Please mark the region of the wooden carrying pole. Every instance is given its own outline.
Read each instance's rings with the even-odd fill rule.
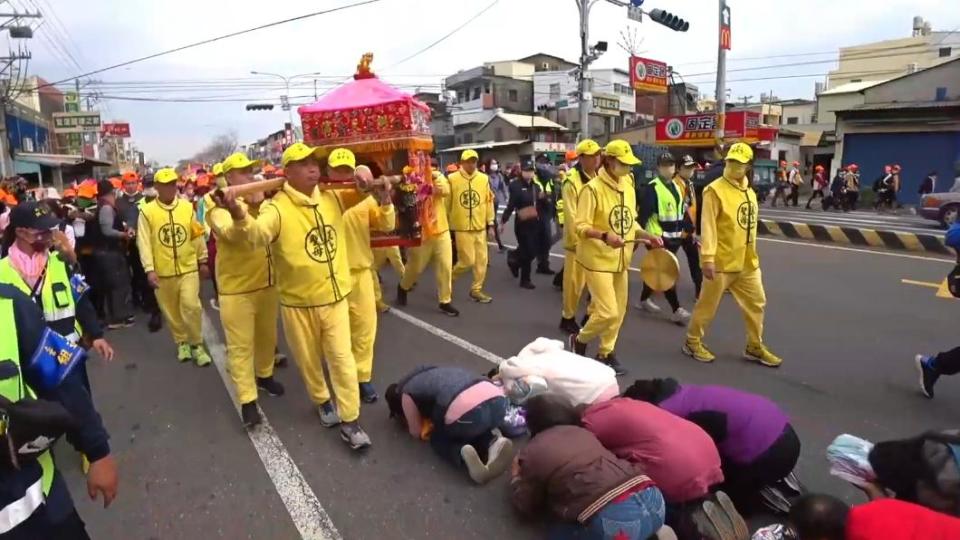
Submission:
[[[243,196],[277,190],[281,188],[286,180],[282,177],[273,179],[257,181],[246,184],[223,188],[223,192],[229,192],[236,196]],[[322,191],[329,190],[337,190],[356,189],[357,185],[353,182],[335,182],[328,179],[321,179],[317,189]],[[368,184],[372,187],[380,187],[388,184],[393,185],[398,183],[402,180],[402,176],[396,175],[391,176],[384,176],[370,180]]]

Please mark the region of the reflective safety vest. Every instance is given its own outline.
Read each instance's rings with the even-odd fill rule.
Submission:
[[[551,196],[553,192],[553,181],[548,181],[545,183],[538,178],[539,177],[534,176],[533,182],[539,187],[541,191]]]
[[[45,501],[50,492],[54,477],[54,466],[51,454],[49,449],[40,455],[35,462],[21,463],[21,468],[15,479],[18,486],[12,492],[8,493],[12,485],[5,486],[4,494],[0,499],[0,535],[9,532],[27,520]],[[4,328],[4,339],[0,340],[0,362],[12,362],[16,368],[16,375],[0,380],[0,395],[13,403],[25,398],[35,399],[35,394],[25,382],[21,374],[19,358],[20,354],[13,300],[9,298],[0,298],[0,328]],[[6,425],[0,425],[0,436],[5,437]]]
[[[652,234],[659,235],[666,239],[678,239],[682,237],[682,221],[686,211],[684,201],[677,189],[676,196],[663,182],[659,176],[647,184],[653,188],[657,196],[658,207],[656,213],[650,216],[645,226],[646,231]]]
[[[557,220],[559,225],[562,226],[564,225],[564,201],[562,197],[558,198],[556,205],[557,215]]]
[[[76,309],[73,291],[66,265],[59,257],[51,253],[48,257],[40,293],[41,305],[47,325],[53,330],[61,334],[73,343],[79,342],[82,331],[76,319]],[[32,293],[31,289],[11,264],[9,258],[0,259],[0,282],[16,287],[29,297]]]

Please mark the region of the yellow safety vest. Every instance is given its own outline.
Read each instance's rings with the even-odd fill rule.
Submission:
[[[45,321],[51,329],[63,335],[73,343],[79,342],[82,331],[76,319],[76,308],[69,276],[66,265],[56,254],[50,253],[48,258],[40,293],[40,298]],[[12,265],[8,257],[0,260],[0,283],[8,284],[17,288],[27,296],[31,296],[31,289]]]
[[[30,476],[25,478],[29,483],[23,494],[15,494],[13,500],[0,500],[0,521],[9,531],[27,520],[43,503],[50,492],[55,473],[51,452],[48,450],[39,455],[35,463],[21,463],[21,473]],[[0,328],[4,328],[4,337],[0,342],[0,358],[16,363],[17,375],[4,379],[0,379],[0,395],[11,402],[16,402],[25,398],[35,399],[36,395],[23,379],[20,364],[20,353],[13,299],[0,297]],[[0,433],[4,440],[6,433]]]
[[[170,206],[164,205],[157,199],[142,206],[140,219],[146,219],[150,227],[152,236],[149,240],[153,258],[154,270],[159,277],[172,277],[192,273],[198,271],[198,254],[193,241],[203,234],[202,228],[196,220],[192,204],[188,201],[178,198]]]
[[[575,251],[579,240],[576,230],[576,222],[577,202],[584,185],[583,181],[578,170],[575,168],[568,172],[561,186],[561,192],[563,205],[557,208],[559,221],[564,227],[563,235],[564,241],[564,249],[568,251]]]
[[[307,197],[285,184],[282,190],[262,206],[261,213],[277,212],[280,222],[279,233],[273,241],[272,250],[282,305],[293,307],[315,307],[333,304],[342,300],[351,292],[351,281],[341,201],[332,192],[315,190],[312,197]]]
[[[613,178],[602,168],[597,177],[584,186],[579,196],[576,220],[579,239],[576,249],[578,263],[587,270],[613,273],[627,270],[636,245],[628,244],[620,248],[612,248],[599,239],[585,237],[585,230],[594,229],[604,232],[614,233],[626,240],[633,240],[640,228],[636,221],[636,195],[630,176],[623,176],[618,179]]]
[[[436,229],[437,235],[449,233],[450,227],[448,217],[450,206],[450,193],[451,193],[449,181],[446,177],[441,174],[437,174],[434,178],[434,204],[436,219]]]
[[[351,271],[357,271],[371,269],[374,265],[374,254],[370,245],[371,237],[371,231],[386,232],[392,231],[396,225],[396,218],[393,204],[382,208],[374,197],[368,196],[362,201],[344,212],[344,226],[347,243],[347,251]]]
[[[493,214],[493,195],[489,185],[488,175],[478,172],[468,179],[461,171],[456,171],[449,176],[451,196],[449,221],[451,229],[456,232],[476,232],[485,231],[488,225],[493,225],[495,218]]]
[[[250,243],[243,241],[232,241],[228,238],[216,237],[217,250],[215,271],[219,295],[243,294],[261,290],[276,285],[276,278],[271,257],[270,246],[262,247],[253,247]],[[206,209],[205,219],[209,224],[216,217],[214,213],[224,213],[228,221],[233,222],[226,209],[217,206],[211,198],[206,200],[209,205]],[[250,212],[246,203],[238,199],[238,203],[245,211]]]

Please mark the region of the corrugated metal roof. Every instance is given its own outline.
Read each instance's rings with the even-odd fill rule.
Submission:
[[[943,108],[956,107],[960,107],[960,100],[947,100],[945,101],[917,101],[897,102],[875,103],[866,103],[858,105],[846,110],[852,111],[869,110],[887,110],[910,109]],[[839,113],[845,111],[835,111]]]
[[[500,117],[512,125],[518,128],[530,128],[531,124],[535,128],[555,129],[567,131],[565,127],[542,116],[533,116],[510,113],[504,113],[500,112],[493,118]]]
[[[479,150],[488,149],[505,146],[510,146],[524,144],[530,141],[526,139],[516,140],[497,142],[482,142],[470,144],[444,149],[438,150],[439,153],[457,152],[469,149]]]
[[[830,95],[837,94],[858,92],[867,88],[886,82],[888,79],[883,80],[854,82],[844,84],[828,90],[821,92],[820,95]]]

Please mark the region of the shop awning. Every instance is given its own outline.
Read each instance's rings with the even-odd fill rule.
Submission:
[[[439,150],[438,152],[443,153],[458,152],[469,149],[480,150],[489,149],[507,146],[513,146],[528,143],[528,139],[524,139],[520,140],[516,140],[497,142],[483,142],[470,144]]]
[[[112,166],[111,162],[94,159],[81,155],[61,154],[31,153],[27,152],[16,152],[14,156],[15,160],[28,163],[50,167],[69,167],[81,165],[98,166]]]

